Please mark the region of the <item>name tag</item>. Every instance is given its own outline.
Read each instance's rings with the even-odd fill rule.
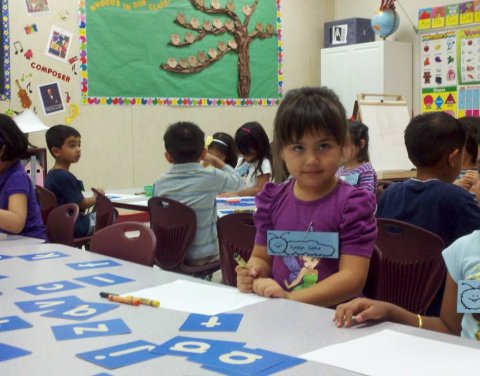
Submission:
[[[358,183],[360,175],[360,173],[356,172],[355,172],[348,175],[342,176],[340,178],[351,185],[356,186]]]
[[[457,305],[457,312],[462,313],[480,313],[480,280],[462,280],[458,282]]]
[[[321,232],[299,231],[267,231],[267,254],[274,256],[306,256],[330,258],[334,258],[338,259],[339,255],[339,237],[337,232]]]

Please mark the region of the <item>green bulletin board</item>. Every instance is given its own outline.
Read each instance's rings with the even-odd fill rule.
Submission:
[[[82,102],[92,104],[120,104],[143,105],[149,104],[203,106],[231,105],[235,106],[262,105],[275,105],[282,94],[282,56],[280,0],[80,0],[80,33],[82,89]]]

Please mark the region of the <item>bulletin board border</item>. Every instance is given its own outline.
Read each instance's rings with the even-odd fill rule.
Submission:
[[[130,105],[135,106],[156,105],[182,107],[218,107],[223,106],[244,107],[261,106],[268,107],[278,105],[283,95],[284,82],[283,79],[283,50],[281,8],[281,0],[276,0],[276,15],[278,50],[278,98],[207,98],[177,97],[138,97],[104,96],[90,96],[88,93],[88,84],[87,47],[86,40],[87,34],[86,29],[87,25],[85,4],[85,0],[79,0],[79,24],[80,68],[81,100],[82,104],[95,105],[115,105],[126,106]]]
[[[3,87],[0,93],[0,100],[10,100],[11,96],[10,64],[10,44],[9,21],[8,0],[2,0],[2,29],[3,33],[2,35],[3,57],[3,61],[1,62],[3,66]]]

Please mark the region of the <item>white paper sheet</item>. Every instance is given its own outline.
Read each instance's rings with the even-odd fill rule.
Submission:
[[[28,109],[24,111],[13,119],[23,133],[30,133],[38,131],[48,130],[49,128],[37,117],[33,111]]]
[[[131,194],[127,194],[111,192],[107,192],[106,195],[111,201],[125,200],[128,199],[136,199],[140,197],[137,195]]]
[[[426,376],[442,376],[479,374],[480,366],[480,349],[475,349],[401,333],[386,329],[377,333],[339,344],[325,347],[299,356],[301,358],[372,376],[382,376],[386,375],[393,376],[417,375]],[[341,330],[353,330],[351,329],[337,329]]]
[[[124,296],[129,295],[144,298],[158,300],[160,303],[160,308],[164,308],[186,312],[208,315],[213,315],[233,310],[263,301],[268,299],[252,294],[247,294],[241,293],[238,289],[229,287],[217,286],[183,280],[176,280],[176,281],[150,288],[140,290],[123,294]]]

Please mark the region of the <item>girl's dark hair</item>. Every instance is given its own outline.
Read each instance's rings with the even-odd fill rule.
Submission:
[[[221,152],[225,157],[225,163],[235,168],[238,160],[237,151],[236,145],[233,137],[226,133],[221,132],[213,133],[213,141],[209,144],[208,149],[209,151],[215,149]]]
[[[256,153],[257,157],[254,173],[260,172],[260,174],[263,174],[261,167],[264,160],[267,159],[271,162],[271,152],[270,143],[267,134],[259,122],[248,122],[243,125],[236,131],[234,139],[240,154],[246,155],[250,154],[253,149]]]
[[[5,145],[4,153],[1,159],[3,161],[12,161],[22,156],[26,153],[28,146],[28,142],[26,137],[19,128],[13,119],[9,116],[4,114],[0,114],[0,149]]]
[[[299,140],[306,134],[315,133],[321,130],[333,136],[340,146],[344,146],[346,140],[347,124],[345,110],[338,97],[333,91],[325,87],[305,87],[288,91],[278,108],[274,122],[274,139],[279,150],[286,146]]]
[[[471,163],[475,164],[478,156],[478,148],[480,141],[480,118],[476,117],[466,117],[468,116],[457,119],[466,130],[467,136],[465,147],[466,151],[471,155]]]
[[[350,141],[354,145],[359,147],[361,140],[365,141],[363,148],[360,148],[357,158],[358,162],[362,163],[370,161],[369,156],[369,138],[368,127],[364,124],[360,122],[356,121],[352,121],[348,120],[348,126]]]

